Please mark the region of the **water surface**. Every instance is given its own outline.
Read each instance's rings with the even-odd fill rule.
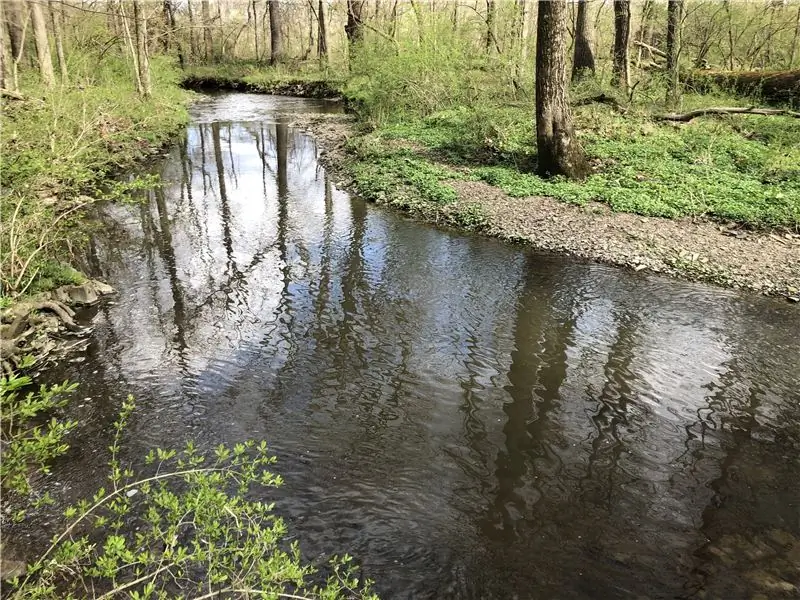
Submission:
[[[130,391],[140,404],[128,438],[132,456],[151,445],[174,445],[192,437],[203,447],[250,438],[268,439],[287,483],[274,496],[309,559],[349,551],[385,598],[614,598],[747,597],[800,582],[800,314],[795,307],[771,300],[534,253],[487,239],[439,231],[348,197],[319,166],[314,139],[291,127],[291,111],[330,111],[327,103],[232,93],[207,99],[193,108],[194,122],[160,167],[165,184],[140,205],[111,207],[91,249],[94,268],[121,292],[116,302],[95,315],[96,336],[86,361],[67,368],[87,399],[74,407],[84,424],[65,469],[73,495],[93,487],[120,401]]]

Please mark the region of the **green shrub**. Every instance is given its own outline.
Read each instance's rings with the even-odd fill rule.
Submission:
[[[320,582],[315,568],[301,559],[299,545],[285,542],[287,528],[283,520],[274,513],[274,503],[253,499],[282,484],[282,478],[270,470],[276,459],[269,454],[266,443],[248,441],[202,453],[191,441],[181,449],[154,449],[147,455],[143,473],[123,466],[119,458],[122,438],[135,406],[130,396],[123,405],[110,449],[109,487],[65,510],[66,525],[39,558],[28,566],[26,574],[11,581],[4,592],[11,600],[127,597],[138,600],[183,597],[197,600],[221,597],[317,598],[331,600],[348,598],[376,600],[368,582],[358,580],[348,555],[332,560],[328,580]]]

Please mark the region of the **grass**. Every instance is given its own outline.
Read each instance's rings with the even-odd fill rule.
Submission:
[[[379,126],[370,136],[388,147],[415,144],[419,172],[426,172],[427,161],[443,162],[460,167],[460,176],[481,180],[501,188],[511,196],[548,196],[579,205],[594,201],[605,202],[615,211],[672,218],[705,216],[760,227],[800,228],[800,121],[787,117],[744,115],[704,119],[678,125],[656,122],[644,113],[621,116],[609,107],[596,105],[577,108],[576,119],[581,142],[596,168],[594,174],[582,182],[540,178],[533,173],[536,157],[530,110],[519,107],[490,109],[460,108],[443,111],[424,118],[392,122]],[[453,179],[452,174],[438,168],[430,173],[441,172],[440,180]],[[366,168],[354,166],[358,174]],[[385,180],[385,168],[378,173]]]
[[[59,264],[68,250],[81,241],[80,212],[95,200],[123,195],[135,182],[110,182],[113,175],[161,147],[188,121],[186,104],[189,94],[178,87],[180,76],[172,61],[162,57],[153,57],[153,96],[145,101],[138,99],[127,65],[122,59],[110,56],[99,62],[86,63],[85,70],[73,73],[73,83],[46,90],[34,80],[22,81],[21,89],[26,100],[6,102],[0,144],[0,185],[3,191],[0,218],[4,224],[0,246],[0,268],[3,295],[12,296],[31,291],[42,291],[76,278],[66,267]]]

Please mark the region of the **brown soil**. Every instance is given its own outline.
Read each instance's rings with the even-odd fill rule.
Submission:
[[[800,235],[793,233],[748,230],[703,219],[667,219],[612,212],[607,205],[600,203],[576,206],[545,197],[511,198],[500,189],[483,182],[455,181],[451,183],[460,200],[435,211],[419,214],[423,219],[451,223],[450,217],[467,208],[476,209],[486,218],[480,233],[516,242],[522,242],[540,250],[567,254],[599,262],[734,288],[750,290],[770,295],[781,295],[794,302],[800,301]],[[342,165],[346,163],[345,141],[353,134],[353,119],[342,115],[298,115],[295,124],[312,132],[317,139],[323,164],[348,184]]]

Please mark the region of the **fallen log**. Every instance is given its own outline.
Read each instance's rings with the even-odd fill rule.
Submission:
[[[788,71],[694,71],[681,76],[684,83],[699,92],[706,93],[712,90],[715,86],[727,90],[731,90],[740,94],[758,96],[770,102],[779,103],[787,102],[796,106],[800,105],[800,70]]]
[[[22,94],[5,88],[0,88],[0,97],[12,99],[17,100],[23,100],[26,98]]]
[[[738,114],[775,115],[789,116],[795,118],[800,118],[800,112],[781,109],[774,109],[750,107],[708,107],[683,113],[672,113],[652,116],[655,120],[664,121],[688,122],[700,116],[713,115]]]

